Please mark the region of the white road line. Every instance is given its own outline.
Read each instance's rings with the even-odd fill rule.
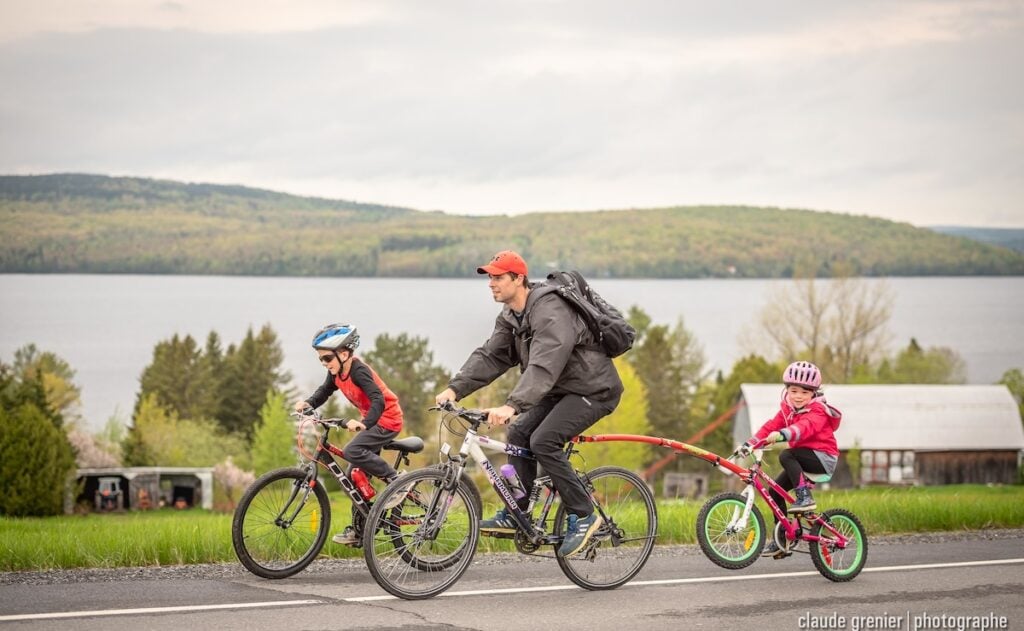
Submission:
[[[156,613],[185,613],[215,610],[278,607],[304,605],[326,604],[325,600],[292,600],[248,603],[105,610],[9,615],[0,616],[0,622],[125,615],[140,615]],[[668,579],[630,582],[624,587],[630,587],[746,581],[772,578],[818,576],[818,571],[802,571],[796,572],[675,579]],[[863,573],[985,566],[1024,563],[1024,558],[1009,559],[864,568]],[[552,592],[582,589],[574,585],[558,585],[554,586],[526,587],[459,591],[442,593],[439,597],[455,597],[525,593]],[[340,599],[345,602],[360,603],[398,599],[390,595],[371,596]]]
[[[758,580],[769,578],[815,576],[819,576],[818,571],[802,571],[798,572],[710,577],[679,579],[668,579],[630,582],[624,587],[706,583]],[[1024,558],[995,560],[894,566],[864,568],[863,572],[884,572],[914,570],[950,568],[1024,563]],[[557,586],[505,588],[485,590],[474,590],[446,592],[438,597],[452,597],[540,592],[549,592],[582,589],[574,585],[559,585]],[[346,602],[367,602],[397,599],[390,595],[371,596],[340,599]]]
[[[0,622],[11,621],[38,620],[87,617],[91,617],[161,613],[187,613],[200,611],[274,607],[316,604],[321,604],[325,602],[320,600],[292,600],[288,601],[276,601],[208,605],[157,607],[149,608],[101,610],[31,614],[7,615],[0,616]]]

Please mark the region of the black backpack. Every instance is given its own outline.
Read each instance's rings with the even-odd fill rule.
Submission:
[[[597,347],[612,358],[622,355],[632,347],[637,332],[625,319],[620,311],[602,299],[600,295],[591,288],[588,283],[578,271],[556,271],[548,275],[546,284],[554,287],[556,292],[578,312],[592,333],[597,343]]]

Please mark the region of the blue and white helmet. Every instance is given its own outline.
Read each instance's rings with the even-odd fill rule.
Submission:
[[[355,327],[343,324],[329,324],[320,329],[314,336],[312,342],[313,349],[337,351],[341,349],[355,350],[359,346],[360,337]]]

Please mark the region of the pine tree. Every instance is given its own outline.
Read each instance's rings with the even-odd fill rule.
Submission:
[[[652,432],[657,435],[669,437],[678,437],[686,431],[686,401],[683,390],[683,375],[674,357],[672,342],[669,329],[664,325],[655,325],[648,328],[642,343],[631,351],[633,365],[646,390],[648,402],[647,413]]]
[[[281,391],[292,377],[280,369],[284,356],[276,335],[270,325],[265,325],[256,336],[250,328],[242,342],[237,346],[229,346],[224,358],[223,397],[220,402],[217,420],[226,431],[239,433],[251,439],[253,429],[260,416],[260,412],[269,390]]]
[[[220,406],[221,400],[230,389],[225,387],[224,378],[224,354],[219,336],[214,330],[208,334],[204,350],[199,358],[196,372],[197,378],[195,389],[195,408],[190,417],[215,418]]]
[[[26,402],[15,408],[0,407],[0,480],[4,481],[0,499],[0,514],[15,517],[57,515],[62,513],[64,493],[70,483],[75,471],[75,464],[73,450],[63,430],[57,427],[35,404]]]
[[[281,467],[295,465],[297,460],[295,436],[296,430],[288,411],[284,394],[269,392],[260,414],[261,420],[256,426],[252,444],[252,461],[254,470],[260,474]]]
[[[195,340],[189,334],[182,338],[176,334],[169,340],[161,341],[155,346],[151,363],[144,369],[140,379],[140,390],[137,397],[134,414],[138,414],[143,400],[151,395],[156,396],[160,404],[181,417],[191,418],[202,413],[197,396],[201,390],[200,381],[201,377],[199,369],[200,351]]]

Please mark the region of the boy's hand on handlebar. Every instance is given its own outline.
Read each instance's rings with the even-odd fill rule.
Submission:
[[[304,400],[300,400],[295,402],[294,407],[295,412],[301,413],[306,409],[311,407],[309,403]]]
[[[456,394],[451,388],[447,388],[442,392],[436,395],[435,399],[435,403],[440,407],[449,402],[454,402],[456,398]]]
[[[507,425],[510,421],[512,417],[516,415],[515,409],[508,405],[504,405],[499,407],[486,409],[482,411],[487,413],[487,421],[490,426],[500,426]]]
[[[365,424],[360,420],[350,419],[345,423],[345,427],[349,432],[354,433],[365,430],[366,428]]]

